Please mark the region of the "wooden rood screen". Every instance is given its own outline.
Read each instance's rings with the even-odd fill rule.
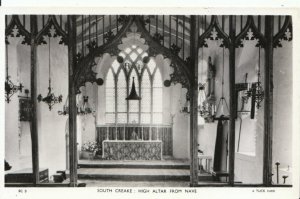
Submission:
[[[160,141],[162,141],[162,156],[173,156],[173,148],[172,127],[169,125],[121,125],[117,125],[111,124],[113,125],[105,125],[97,127],[97,136],[96,138],[98,143],[102,148],[102,142],[105,140],[118,140],[122,141],[131,140]]]

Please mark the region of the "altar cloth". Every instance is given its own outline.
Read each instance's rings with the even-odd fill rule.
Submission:
[[[146,140],[105,140],[102,142],[103,148],[103,153],[102,155],[104,159],[113,160],[162,160],[162,141],[158,140],[150,140],[152,141]]]

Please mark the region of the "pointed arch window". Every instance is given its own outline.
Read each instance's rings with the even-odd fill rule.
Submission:
[[[116,98],[115,91],[115,83],[114,78],[115,80],[112,69],[110,68],[107,74],[106,79],[106,115],[106,122],[109,123],[115,123],[115,96]]]
[[[155,96],[153,99],[153,111],[152,118],[153,123],[162,123],[162,91],[163,93],[162,86],[162,79],[160,71],[157,67],[156,70],[154,74],[153,83],[153,96]]]
[[[150,76],[148,70],[144,70],[142,77],[141,86],[142,87],[141,92],[141,123],[151,123],[151,97],[152,99],[151,92],[151,85]]]
[[[125,48],[126,49],[118,54],[124,59],[122,63],[118,63],[117,59],[113,61],[106,77],[106,123],[126,123],[149,124],[157,124],[162,123],[162,98],[163,92],[162,85],[162,77],[160,69],[156,65],[155,61],[152,57],[146,65],[143,61],[143,58],[149,55],[142,48],[132,45],[131,47]],[[134,78],[136,90],[139,96],[141,96],[141,100],[125,100],[131,90],[133,78]]]
[[[124,100],[127,96],[127,92],[126,77],[124,72],[123,69],[121,69],[118,75],[117,84],[117,106],[118,104],[117,121],[119,123],[127,123],[127,104],[126,100]]]

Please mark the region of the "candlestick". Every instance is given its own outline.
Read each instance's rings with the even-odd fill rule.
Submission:
[[[125,140],[125,125],[124,123],[123,136],[123,140]]]
[[[280,163],[278,162],[275,163],[276,167],[277,179],[277,184],[279,184],[279,167]]]
[[[156,140],[158,140],[158,126],[157,124],[156,131]]]
[[[152,139],[152,135],[151,137],[152,133],[152,126],[150,126],[149,131],[149,139],[151,142]]]
[[[106,136],[106,140],[109,140],[109,127],[107,125]]]
[[[289,176],[286,175],[282,176],[283,180],[283,184],[287,183],[286,182],[286,178],[289,178],[287,177]]]
[[[143,125],[142,128],[142,140],[144,140],[143,133]]]
[[[117,124],[115,127],[115,140],[117,140]]]

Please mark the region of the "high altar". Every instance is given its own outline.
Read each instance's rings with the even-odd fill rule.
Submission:
[[[172,155],[172,130],[171,126],[167,125],[151,126],[152,125],[144,126],[137,125],[115,126],[97,126],[97,141],[102,147],[102,158],[112,160],[162,160],[164,155]]]

